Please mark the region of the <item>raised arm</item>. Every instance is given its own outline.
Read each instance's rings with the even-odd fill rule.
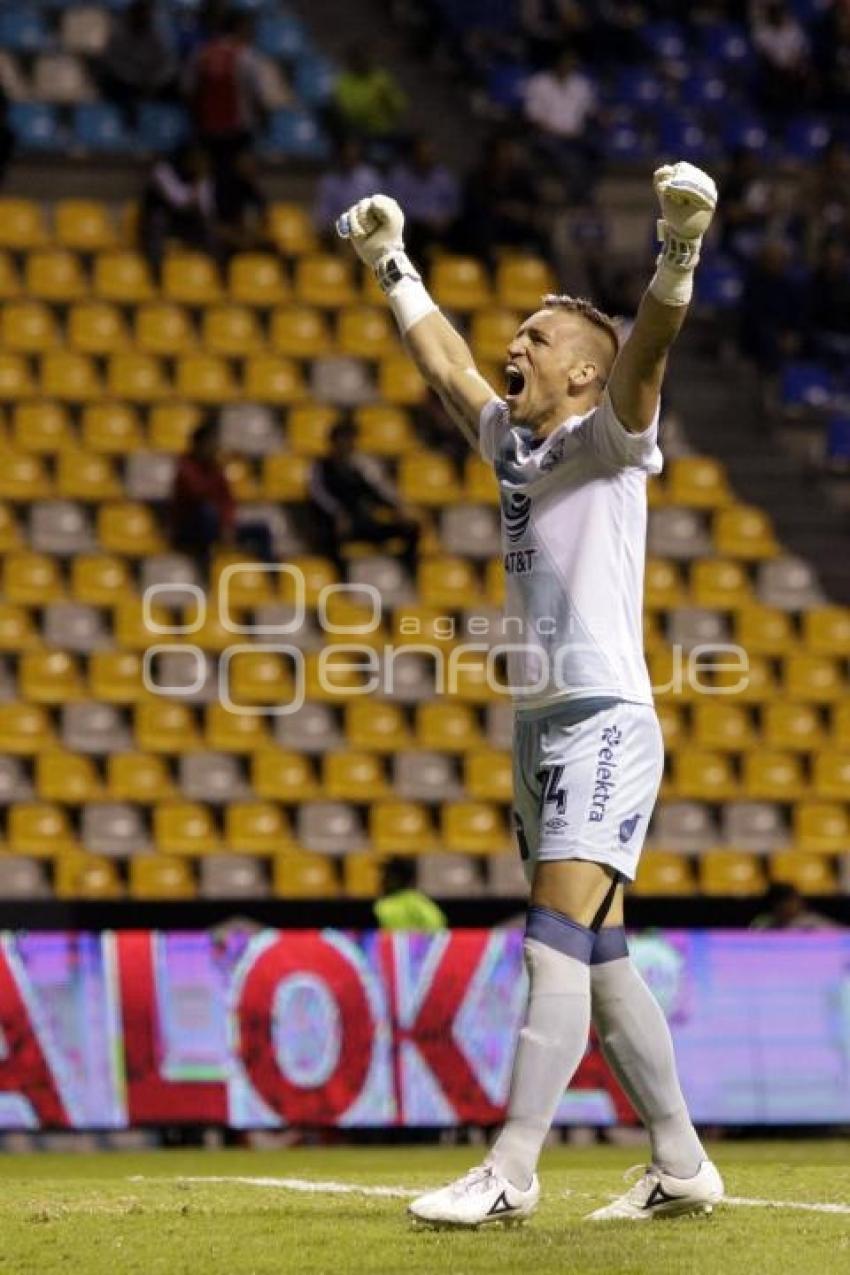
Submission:
[[[452,418],[473,445],[477,444],[478,423],[483,407],[497,395],[476,369],[472,355],[466,342],[435,305],[404,249],[403,238],[404,215],[396,201],[384,195],[375,195],[361,201],[343,214],[338,223],[339,234],[350,240],[357,254],[375,273],[380,286],[387,296],[408,351],[426,382],[435,390]]]
[[[627,431],[639,434],[649,427],[656,412],[669,351],[684,323],[692,293],[694,271],[699,260],[702,238],[708,228],[717,203],[717,189],[712,177],[692,165],[682,162],[675,165],[659,168],[654,175],[654,185],[662,208],[658,228],[662,245],[655,274],[642,300],[633,327],[616,360],[609,379],[609,394],[618,418]]]

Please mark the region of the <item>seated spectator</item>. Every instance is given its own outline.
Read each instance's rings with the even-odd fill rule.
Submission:
[[[809,165],[802,176],[799,203],[810,253],[815,252],[825,238],[850,233],[850,151],[843,141],[837,138],[832,140],[816,163]]]
[[[365,160],[362,141],[350,136],[342,142],[338,149],[336,164],[324,173],[318,184],[314,210],[314,220],[317,230],[327,235],[333,234],[336,221],[342,212],[360,200],[382,189],[382,182],[378,169]]]
[[[545,155],[561,165],[576,195],[585,190],[597,159],[596,151],[590,139],[590,124],[597,109],[597,95],[593,81],[581,70],[574,52],[567,47],[558,54],[551,68],[533,75],[525,87],[525,116],[539,131],[539,138]]]
[[[405,241],[414,258],[423,258],[434,246],[447,245],[452,239],[460,208],[459,185],[456,177],[446,166],[438,162],[436,148],[431,140],[420,135],[414,142],[410,159],[399,162],[391,171],[387,180],[387,190],[399,203],[405,212]]]
[[[198,50],[186,71],[186,87],[197,135],[210,156],[216,176],[225,175],[237,155],[253,145],[264,119],[265,113],[257,56],[252,46],[253,24],[251,14],[244,9],[226,12],[220,20],[216,34]]]
[[[159,160],[154,165],[142,195],[139,224],[139,243],[154,271],[158,276],[168,239],[177,239],[188,246],[215,254],[218,248],[215,229],[215,190],[204,153],[193,145],[183,145],[170,156]]]
[[[237,153],[232,166],[218,173],[214,189],[214,209],[218,241],[225,255],[245,251],[260,251],[271,246],[266,234],[267,199],[260,185],[256,158],[253,152],[247,148]]]
[[[398,538],[402,543],[402,558],[408,570],[414,573],[420,531],[417,514],[404,505],[392,490],[379,485],[366,474],[355,456],[356,429],[351,423],[341,422],[331,430],[329,454],[315,462],[311,472],[309,488],[313,506],[315,540],[317,551],[334,560],[341,569],[343,544],[357,539],[379,545]]]
[[[775,192],[770,181],[761,171],[758,156],[751,148],[739,147],[733,155],[729,172],[723,183],[723,196],[719,207],[720,245],[721,249],[741,259],[750,259],[762,244],[768,225],[768,219],[773,206]]]
[[[407,98],[391,72],[375,62],[371,53],[365,45],[354,45],[349,48],[345,68],[337,78],[333,91],[333,124],[340,136],[355,135],[366,143],[392,143],[398,139],[404,117],[407,111]]]
[[[841,928],[837,922],[810,909],[796,887],[789,883],[774,883],[769,886],[762,900],[765,910],[754,918],[750,928],[756,930],[787,930],[808,931],[829,930]]]
[[[378,927],[384,930],[398,930],[424,932],[436,932],[447,928],[447,920],[440,907],[415,886],[416,868],[414,859],[397,857],[387,860],[383,866],[382,894],[373,905]]]
[[[464,250],[487,256],[493,264],[497,248],[508,247],[541,254],[546,252],[546,233],[540,217],[535,177],[525,149],[511,136],[499,132],[488,140],[481,164],[469,175],[465,186],[461,227],[459,236]]]
[[[777,372],[783,361],[795,357],[801,349],[805,307],[805,290],[798,274],[793,270],[790,247],[784,239],[769,239],[752,263],[746,278],[740,311],[742,347],[766,372]]]
[[[832,238],[823,245],[810,282],[808,308],[815,349],[841,367],[845,367],[850,357],[850,257],[844,239]]]
[[[779,114],[787,114],[799,110],[809,96],[812,79],[809,41],[804,28],[781,0],[767,0],[753,4],[751,28],[752,41],[760,60],[760,90],[763,103],[767,109]]]
[[[96,67],[96,74],[102,93],[122,111],[129,127],[135,128],[137,107],[142,102],[175,92],[177,65],[172,51],[157,21],[153,0],[133,0],[126,10],[113,16],[109,37]]]

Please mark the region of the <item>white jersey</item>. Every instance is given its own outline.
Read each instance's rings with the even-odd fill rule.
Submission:
[[[504,626],[498,644],[507,648],[509,681],[517,711],[536,711],[564,701],[603,696],[652,705],[651,686],[643,654],[642,607],[647,514],[646,475],[660,473],[663,461],[657,443],[658,413],[646,432],[631,435],[618,421],[607,391],[597,407],[582,417],[571,417],[537,444],[529,428],[511,423],[507,404],[495,398],[483,408],[480,421],[480,452],[494,467],[500,488],[507,594]]]

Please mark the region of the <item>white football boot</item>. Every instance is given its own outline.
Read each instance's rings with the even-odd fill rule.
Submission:
[[[674,1177],[653,1166],[648,1166],[638,1181],[624,1194],[609,1204],[590,1213],[585,1220],[598,1221],[623,1220],[645,1221],[654,1218],[693,1214],[711,1214],[714,1205],[722,1200],[724,1193],[723,1181],[715,1165],[710,1160],[704,1160],[695,1176],[686,1179]]]
[[[463,1176],[445,1187],[420,1196],[409,1205],[408,1212],[416,1221],[433,1226],[476,1228],[491,1223],[515,1224],[530,1216],[536,1209],[541,1194],[536,1173],[526,1191],[516,1188],[487,1164],[475,1167]]]

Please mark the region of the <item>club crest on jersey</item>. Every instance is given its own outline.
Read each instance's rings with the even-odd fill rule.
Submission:
[[[510,541],[515,542],[521,539],[527,529],[531,514],[531,500],[529,496],[519,492],[502,492],[502,512],[507,536]]]

